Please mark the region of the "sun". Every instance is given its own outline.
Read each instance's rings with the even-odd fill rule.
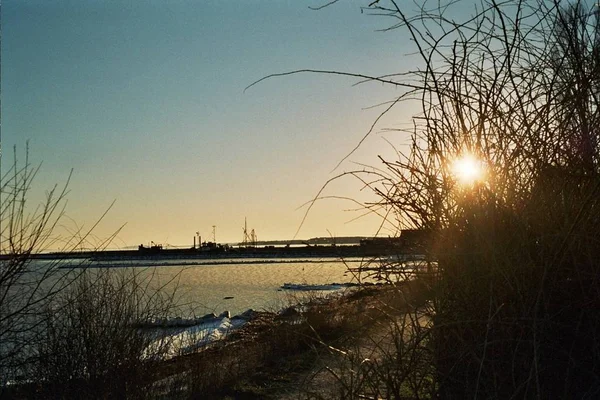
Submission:
[[[484,168],[482,162],[472,155],[470,154],[466,154],[454,160],[451,165],[451,171],[458,182],[462,185],[471,185],[483,178],[484,172]]]

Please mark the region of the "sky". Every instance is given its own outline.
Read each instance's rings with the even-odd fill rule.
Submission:
[[[31,193],[30,204],[33,208],[46,190],[65,182],[72,169],[67,206],[61,229],[72,232],[90,229],[114,201],[114,205],[95,228],[89,242],[97,243],[119,230],[109,248],[124,248],[152,242],[168,245],[191,245],[196,231],[210,241],[215,227],[217,243],[241,242],[245,218],[260,240],[290,239],[296,237],[375,235],[382,218],[356,210],[352,201],[327,199],[316,202],[300,228],[306,209],[302,205],[312,199],[329,179],[346,171],[364,168],[360,164],[381,166],[377,156],[394,157],[389,141],[400,148],[408,142],[408,134],[383,131],[407,126],[417,110],[408,105],[400,107],[380,123],[363,145],[336,169],[337,165],[359,142],[383,108],[371,107],[397,97],[399,89],[339,76],[304,74],[268,79],[244,91],[249,84],[270,74],[308,68],[378,75],[409,70],[415,62],[408,38],[400,31],[380,32],[390,25],[390,20],[360,12],[368,2],[348,0],[317,11],[308,8],[324,4],[320,1],[274,0],[216,1],[176,0],[116,1],[82,0],[3,0],[2,5],[2,170],[12,163],[12,146],[23,160],[27,140],[32,164],[43,163]],[[332,182],[323,195],[350,198],[363,202],[377,199],[354,178],[346,178]],[[395,234],[390,230],[383,230],[382,235]]]

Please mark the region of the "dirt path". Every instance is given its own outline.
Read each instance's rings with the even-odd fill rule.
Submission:
[[[375,391],[369,385],[377,384],[383,377],[373,373],[375,367],[384,369],[383,373],[403,373],[402,371],[392,370],[388,366],[396,357],[402,343],[398,338],[403,337],[409,341],[415,330],[427,324],[427,318],[417,317],[407,313],[409,303],[423,302],[423,298],[417,299],[413,287],[404,287],[402,292],[395,290],[383,291],[356,299],[352,305],[355,309],[351,320],[355,323],[353,329],[348,329],[333,341],[322,341],[314,340],[304,351],[282,357],[270,365],[258,370],[251,376],[239,383],[235,391],[225,398],[246,399],[332,399],[348,397],[363,392],[369,398],[368,393]]]

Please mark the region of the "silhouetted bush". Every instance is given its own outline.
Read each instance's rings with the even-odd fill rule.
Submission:
[[[7,384],[30,379],[27,375],[31,362],[32,351],[39,338],[39,329],[43,316],[42,310],[54,296],[65,288],[77,277],[77,273],[66,267],[79,265],[79,260],[68,261],[63,259],[43,260],[32,260],[32,254],[58,248],[73,252],[86,243],[89,232],[75,232],[67,238],[61,238],[56,229],[63,217],[68,180],[63,187],[55,186],[46,192],[44,197],[37,203],[31,204],[30,193],[39,168],[31,165],[27,147],[24,160],[17,159],[18,154],[15,147],[13,165],[1,175],[0,193],[1,198],[0,213],[0,394],[5,390]]]
[[[31,204],[33,184],[39,169],[30,164],[27,148],[24,161],[18,160],[16,148],[13,166],[1,178],[0,237],[0,396],[70,398],[142,397],[154,374],[153,367],[163,356],[169,344],[166,338],[138,329],[136,323],[169,317],[175,305],[174,291],[169,291],[159,284],[151,270],[121,270],[88,269],[88,260],[76,256],[81,247],[102,249],[111,241],[112,236],[100,243],[90,244],[89,237],[91,231],[68,230],[65,237],[62,225],[68,182],[62,187],[53,187],[38,204]],[[39,258],[44,251],[62,249],[61,256]]]
[[[384,113],[388,115],[406,101],[420,101],[422,113],[414,118],[410,148],[396,160],[383,160],[385,168],[354,172],[381,197],[380,203],[366,206],[387,216],[387,223],[400,229],[411,228],[431,232],[433,239],[425,255],[435,273],[427,280],[433,288],[430,305],[420,309],[432,323],[424,330],[415,322],[409,326],[416,337],[390,332],[391,337],[406,341],[393,352],[380,352],[378,362],[364,364],[360,394],[393,398],[438,396],[442,398],[594,398],[600,395],[600,217],[600,146],[598,138],[600,122],[600,8],[578,1],[481,1],[466,9],[464,2],[426,3],[422,7],[393,1],[370,2],[363,11],[392,19],[389,30],[409,37],[422,61],[421,68],[403,73],[380,76],[333,72],[398,87],[401,95],[386,104]],[[402,365],[419,356],[431,362],[435,370],[426,370],[428,393],[413,384],[421,369],[399,368],[407,373],[380,378],[390,364]],[[470,183],[461,182],[452,165],[466,154],[478,161],[486,172]],[[381,265],[380,276],[391,276],[386,272],[399,266],[388,262]]]
[[[438,264],[438,278],[433,299],[431,340],[436,369],[435,377],[438,393],[442,398],[593,398],[600,392],[599,309],[600,248],[598,244],[600,179],[598,138],[600,73],[600,28],[597,9],[587,10],[580,1],[566,6],[550,2],[483,2],[465,23],[448,17],[453,8],[422,9],[416,17],[409,18],[392,4],[390,11],[417,41],[426,66],[414,76],[418,78],[424,113],[415,131],[410,156],[397,162],[385,162],[389,170],[387,192],[381,191],[385,205],[394,209],[402,220],[435,232],[436,238],[428,256]],[[461,184],[452,170],[452,162],[466,153],[481,161],[486,174],[473,183]]]
[[[131,269],[90,269],[81,274],[75,283],[58,294],[50,302],[43,328],[44,336],[37,349],[36,376],[43,394],[64,398],[146,398],[150,393],[147,388],[156,378],[156,365],[164,361],[170,344],[168,338],[138,327],[141,322],[163,320],[171,315],[174,305],[172,293],[155,286],[152,271]]]

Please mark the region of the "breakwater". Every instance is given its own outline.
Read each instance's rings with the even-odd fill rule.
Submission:
[[[363,258],[407,254],[401,247],[390,247],[386,248],[370,246],[357,245],[355,246],[317,246],[295,247],[263,247],[245,248],[217,247],[206,249],[191,248],[187,249],[155,249],[149,248],[134,250],[79,251],[33,254],[28,256],[35,259],[62,259],[83,258],[97,261],[141,259],[186,259],[190,258],[199,259],[235,259],[239,258],[247,259],[256,258],[267,259],[271,258],[275,259],[322,258]]]

